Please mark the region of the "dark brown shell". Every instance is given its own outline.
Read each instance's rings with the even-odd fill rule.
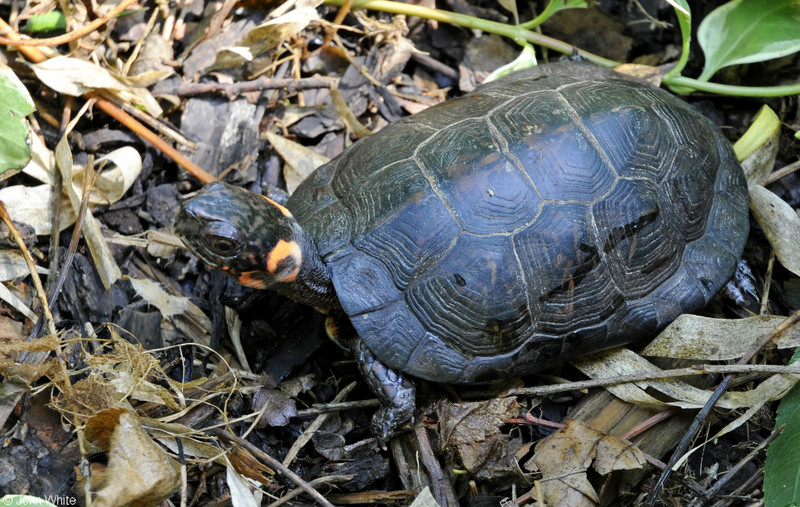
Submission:
[[[459,98],[404,119],[359,142],[308,178],[291,197],[288,207],[314,239],[324,261],[330,266],[338,297],[365,344],[386,364],[415,376],[441,382],[466,382],[530,373],[577,356],[650,336],[681,314],[701,309],[731,277],[748,233],[748,196],[743,174],[727,140],[713,124],[682,101],[661,90],[614,74],[576,64],[557,64],[519,72]]]

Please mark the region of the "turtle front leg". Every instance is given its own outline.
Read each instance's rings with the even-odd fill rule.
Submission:
[[[385,449],[385,443],[396,433],[399,426],[410,420],[415,409],[415,385],[399,372],[390,368],[378,360],[362,341],[357,339],[354,347],[355,357],[361,372],[370,388],[377,396],[382,405],[373,416],[372,423],[372,432]]]

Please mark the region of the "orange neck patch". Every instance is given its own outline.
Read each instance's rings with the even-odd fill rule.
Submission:
[[[279,267],[286,269],[294,265],[294,269],[278,278],[275,278],[279,281],[290,282],[295,280],[299,272],[302,261],[302,252],[300,247],[296,241],[286,241],[281,239],[269,252],[267,256],[267,271],[271,274],[275,274]]]

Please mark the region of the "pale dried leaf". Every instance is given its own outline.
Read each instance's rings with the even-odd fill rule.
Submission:
[[[276,151],[284,159],[284,176],[287,186],[287,191],[291,194],[304,179],[320,166],[328,162],[328,158],[306,147],[275,134],[267,132],[266,136],[268,141]]]
[[[730,360],[739,358],[752,349],[755,344],[765,336],[772,333],[786,318],[781,316],[758,316],[742,319],[720,319],[684,314],[674,321],[640,352],[641,356],[678,358],[702,361]],[[795,326],[779,335],[770,345],[782,349],[800,347],[800,330]]]
[[[185,312],[190,302],[188,298],[181,296],[175,296],[166,292],[160,284],[148,279],[142,279],[130,278],[131,284],[135,291],[150,304],[157,308],[163,316],[170,317]]]
[[[140,505],[157,505],[180,487],[180,465],[172,459],[147,435],[135,414],[125,410],[109,409],[93,417],[87,422],[86,431],[87,438],[108,452],[109,460],[104,484],[97,492],[94,505],[100,507],[109,507],[133,503]]]
[[[606,351],[576,359],[570,362],[590,378],[605,378],[628,374],[643,373],[657,368],[649,363],[648,367],[631,358],[630,354],[636,355],[628,349],[623,348]],[[626,383],[606,386],[607,390],[619,398],[631,403],[661,405],[662,402],[646,393],[647,383]]]
[[[439,503],[435,499],[430,491],[429,487],[425,486],[423,490],[419,493],[410,507],[441,507]]]
[[[114,258],[102,234],[100,225],[88,209],[84,219],[82,231],[98,274],[105,288],[108,289],[122,276],[121,271]],[[67,137],[90,104],[87,102],[78,114],[68,125],[55,150],[56,163],[65,182],[72,182],[74,177],[72,155]],[[65,185],[67,193],[73,212],[77,215],[81,206],[82,194],[77,191],[74,185]]]
[[[0,281],[8,281],[17,278],[29,275],[30,271],[22,255],[19,250],[5,249],[0,250]],[[49,274],[49,269],[36,265],[36,271],[40,274]]]
[[[36,314],[30,309],[24,301],[23,301],[15,294],[8,289],[4,283],[0,283],[0,299],[21,313],[30,320],[35,322],[38,318]]]
[[[319,19],[319,15],[315,7],[301,7],[266,22],[256,27],[247,34],[239,45],[221,50],[217,55],[216,59],[209,69],[220,69],[240,66],[263,54],[280,46],[285,41],[301,32],[311,21]]]
[[[596,457],[592,467],[600,474],[605,475],[617,470],[629,470],[642,468],[646,462],[644,454],[640,449],[630,442],[613,435],[605,435],[598,441],[597,446]]]
[[[114,375],[107,378],[108,386],[114,389],[117,393],[125,396],[133,400],[155,403],[160,405],[164,405],[174,411],[178,411],[182,408],[175,400],[171,392],[162,386],[157,385],[144,379],[139,375],[132,374],[133,372],[122,370],[116,367]]]
[[[694,387],[680,380],[649,380],[634,382],[639,389],[632,389],[633,384],[618,384],[606,386],[608,391],[627,402],[640,404],[667,405],[688,409],[702,408],[713,393]],[[649,372],[657,373],[661,370],[640,356],[626,348],[618,348],[582,358],[572,362],[578,369],[591,378],[607,378]],[[775,384],[765,381],[753,389],[745,391],[730,391],[724,394],[717,404],[720,408],[731,409],[738,409],[752,406],[761,402],[764,398],[768,399],[785,394],[782,383],[774,380]],[[666,403],[648,395],[650,401],[643,402],[641,395],[648,388],[656,390],[674,400]],[[791,375],[781,375],[781,377],[795,377]]]
[[[37,136],[31,136],[31,162],[23,169],[24,173],[45,183],[38,186],[13,185],[0,190],[0,198],[13,213],[12,218],[33,227],[38,235],[48,235],[52,233],[51,228],[53,222],[51,201],[55,198],[53,188],[56,166],[55,157],[41,142]],[[125,194],[141,171],[142,163],[138,152],[131,147],[123,147],[100,158],[98,162],[109,161],[103,171],[98,174],[95,180],[95,187],[103,191],[102,195],[98,192],[90,192],[90,207],[116,202]],[[71,166],[71,156],[62,153],[63,162],[70,165],[64,168],[66,172],[73,171],[71,191],[74,200],[83,195],[84,168],[75,168]],[[76,208],[66,201],[61,206],[60,226],[62,230],[72,225],[76,219]],[[111,270],[112,277],[115,272],[113,267],[106,266],[105,271]]]
[[[147,251],[150,255],[164,259],[169,259],[175,254],[176,250],[186,248],[178,237],[173,234],[158,230],[151,230],[147,232]]]
[[[53,198],[52,186],[46,184],[32,187],[20,185],[13,185],[0,190],[0,199],[9,211],[13,220],[26,224],[34,228],[37,235],[48,235],[52,232],[51,227],[52,222],[49,204]],[[76,216],[70,206],[62,206],[62,212],[60,220],[61,227],[66,228],[75,222]]]
[[[175,437],[180,437],[184,454],[188,457],[200,459],[206,459],[211,460],[220,465],[225,465],[224,455],[224,451],[218,447],[201,440],[192,439],[192,435],[197,434],[197,430],[191,428],[182,424],[177,423],[165,422],[160,420],[141,417],[142,425],[154,439],[174,453],[178,455],[179,449]]]
[[[233,467],[226,457],[227,464],[226,469],[226,480],[231,496],[231,502],[234,507],[257,507],[262,504],[255,499],[254,492],[251,487],[247,482]]]
[[[331,97],[334,109],[346,126],[348,131],[352,133],[355,138],[358,139],[369,136],[372,132],[361,124],[338,89],[338,86],[334,86],[329,90]]]
[[[39,79],[49,87],[60,93],[72,96],[80,96],[95,91],[105,91],[115,96],[123,103],[132,103],[142,107],[152,116],[157,117],[162,114],[162,110],[153,96],[145,88],[135,87],[129,85],[106,69],[88,61],[64,56],[59,56],[31,66]]]
[[[790,205],[778,197],[774,193],[759,185],[751,185],[749,189],[751,201],[750,208],[754,217],[763,230],[778,259],[784,267],[791,271],[796,275],[800,276],[800,236],[800,218]]]

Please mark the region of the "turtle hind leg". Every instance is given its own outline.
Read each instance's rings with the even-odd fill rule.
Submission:
[[[411,419],[415,408],[415,385],[401,373],[386,366],[367,348],[359,338],[354,345],[355,357],[361,372],[371,390],[376,394],[382,405],[373,416],[372,423],[372,431],[383,448],[389,439],[396,434],[399,427]]]

